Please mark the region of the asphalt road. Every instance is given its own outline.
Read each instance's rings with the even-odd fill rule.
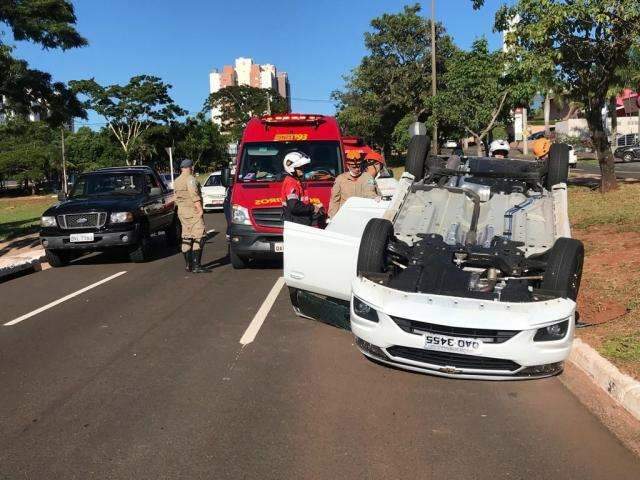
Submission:
[[[640,179],[640,162],[631,162],[627,163],[616,163],[615,167],[617,178],[627,178]],[[592,164],[586,164],[579,161],[577,167],[571,170],[572,172],[579,173],[587,173],[600,175],[600,169],[598,165]]]
[[[234,272],[228,264],[224,234],[210,239],[204,259],[215,268],[208,275],[185,275],[180,255],[162,249],[158,259],[146,264],[132,264],[103,255],[81,260],[64,269],[52,269],[0,284],[0,326],[105,278],[113,278],[63,302],[12,325],[0,327],[0,479],[393,479],[397,478],[542,479],[640,479],[640,462],[556,379],[503,383],[443,379],[386,368],[366,360],[356,351],[349,333],[292,315],[286,290],[282,289],[252,342],[243,347],[239,342],[282,272],[275,266]],[[224,230],[222,214],[206,219],[219,231]]]

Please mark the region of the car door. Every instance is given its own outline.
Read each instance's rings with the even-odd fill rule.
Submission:
[[[146,215],[151,233],[161,230],[163,226],[165,203],[163,192],[155,177],[152,174],[144,173],[145,190],[147,194],[147,198],[143,206],[144,211]]]
[[[284,277],[287,285],[294,288],[340,300],[351,300],[351,284],[356,275],[357,259],[362,232],[370,219],[382,217],[390,202],[353,197],[349,199],[324,230],[285,221],[284,234]]]

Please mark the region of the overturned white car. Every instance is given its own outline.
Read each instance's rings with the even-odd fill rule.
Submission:
[[[348,201],[325,230],[287,223],[284,232],[284,273],[297,314],[352,328],[361,353],[377,361],[405,369],[461,378],[518,379],[549,376],[560,372],[571,347],[575,325],[574,317],[584,255],[582,243],[570,237],[567,209],[568,148],[563,144],[553,145],[547,162],[475,157],[427,157],[429,138],[417,136],[412,139],[407,160],[407,169],[391,202],[352,198]]]

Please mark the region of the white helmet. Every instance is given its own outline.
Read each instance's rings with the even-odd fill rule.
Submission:
[[[508,156],[510,149],[509,143],[505,140],[499,139],[492,142],[491,143],[489,149],[489,155],[494,157],[494,153],[498,151],[505,151],[504,156]]]
[[[305,153],[297,151],[293,151],[286,154],[283,161],[284,170],[289,174],[293,174],[296,168],[300,168],[305,165],[309,164],[311,161],[310,157],[305,154]]]

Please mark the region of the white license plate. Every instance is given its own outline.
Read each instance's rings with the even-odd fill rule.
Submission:
[[[274,243],[274,251],[277,253],[282,253],[284,250],[284,244],[282,243]]]
[[[425,343],[425,349],[453,353],[479,354],[482,350],[482,342],[476,339],[470,338],[454,337],[445,335],[428,333],[424,335]]]
[[[76,243],[79,242],[90,242],[94,241],[94,233],[78,233],[76,234],[71,234],[70,237],[70,242]]]

